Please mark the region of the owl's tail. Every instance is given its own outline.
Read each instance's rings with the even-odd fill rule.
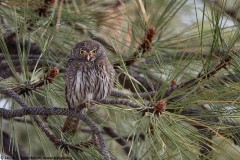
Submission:
[[[68,132],[73,134],[76,133],[76,132],[78,128],[80,119],[75,117],[67,117],[67,118],[62,129],[62,132]]]
[[[79,118],[73,117],[67,117],[67,118],[62,129],[62,132],[68,132],[72,134],[76,133],[76,132],[78,129],[79,124],[80,120]],[[80,105],[77,109],[79,112],[87,106],[84,102],[83,104]]]

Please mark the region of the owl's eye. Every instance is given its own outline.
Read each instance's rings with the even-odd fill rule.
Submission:
[[[84,51],[82,50],[80,50],[80,54],[84,54]]]
[[[94,51],[93,49],[92,54],[96,54],[97,53],[95,49]]]

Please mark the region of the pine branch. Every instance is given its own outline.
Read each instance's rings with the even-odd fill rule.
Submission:
[[[128,76],[122,73],[118,76],[118,80],[119,82],[124,88],[133,92],[136,92],[136,86],[142,92],[147,91],[145,90],[150,91],[157,90],[159,87],[159,82],[151,81],[151,83],[144,77],[140,76],[141,73],[133,71],[133,67],[135,67],[136,66],[131,66],[129,69],[130,72],[129,72],[132,77],[134,77],[135,80],[139,82],[138,83],[134,83]],[[118,70],[115,71],[118,73]],[[141,85],[138,84],[140,83]]]
[[[163,99],[168,97],[169,96],[175,91],[178,89],[184,88],[188,88],[193,87],[201,81],[201,80],[208,79],[213,76],[222,69],[227,67],[227,65],[229,65],[233,57],[229,56],[226,58],[217,65],[213,70],[206,74],[200,74],[195,78],[189,80],[180,84],[177,84],[177,83],[174,79],[168,89],[165,93],[163,97]],[[146,93],[145,92],[137,94],[133,93],[132,93],[128,96],[127,94],[120,91],[114,90],[111,91],[111,96],[118,97],[127,98],[130,96],[132,96],[134,98],[138,98],[140,97],[147,100],[155,95],[156,95],[157,92],[153,91]],[[104,99],[106,100],[102,100],[101,103],[108,104],[120,104],[129,106],[133,108],[142,108],[128,99]],[[163,100],[159,100],[154,107],[149,107],[142,110],[142,111],[143,116],[146,112],[161,114],[166,109],[166,105],[156,105]],[[173,102],[183,97],[178,95],[177,97],[174,97],[169,100],[168,99],[168,103]],[[234,50],[233,52],[232,50],[233,54],[235,54]]]
[[[46,84],[51,84],[56,76],[59,74],[59,69],[55,67],[54,67],[50,69],[47,75],[42,78],[37,82],[30,84],[25,85],[27,86],[22,87],[22,86],[14,88],[13,90],[19,95],[20,95],[24,94],[22,95],[28,94],[34,90],[36,90],[36,89],[41,87]]]
[[[115,139],[116,142],[122,146],[123,146],[124,153],[125,152],[128,156],[130,153],[131,149],[126,139],[125,138],[121,138],[118,133],[113,130],[112,128],[108,127],[103,127],[103,131],[104,130],[106,134]],[[137,160],[137,158],[135,157],[132,159]]]
[[[113,138],[115,138],[115,141],[122,146],[123,146],[123,149],[128,156],[130,152],[130,148],[128,143],[126,139],[132,140],[134,138],[132,137],[120,137],[117,132],[113,131],[115,130],[109,127],[103,127],[103,130],[99,131],[102,133],[100,134],[105,134]],[[75,147],[84,147],[87,148],[93,145],[94,145],[98,144],[96,143],[92,140],[84,142],[83,142],[80,144],[76,144]],[[18,118],[14,118],[14,121],[22,123],[26,123],[32,125],[33,125],[32,121],[31,120],[27,120]],[[88,128],[85,128],[81,127],[78,129],[82,132],[87,133],[92,133],[92,130]],[[53,128],[53,126],[49,125],[48,126],[49,128]],[[141,135],[141,138],[144,139],[144,135]],[[76,148],[72,148],[70,149],[75,149],[76,151]],[[77,148],[79,149],[81,148]],[[136,159],[135,157],[134,159]],[[93,136],[94,138],[94,135]],[[112,157],[111,158],[112,160]]]
[[[26,124],[33,125],[33,124],[32,120],[28,120],[27,118],[27,120],[22,118],[14,118],[13,120],[17,122]],[[92,130],[90,128],[86,127],[79,127],[79,131],[86,133],[92,133]],[[55,127],[56,126],[53,126],[49,124],[47,126],[51,129]],[[102,133],[100,134],[106,134],[103,130],[99,131]],[[7,120],[6,118],[5,120]]]
[[[69,144],[61,139],[55,136],[54,134],[46,125],[41,119],[39,116],[32,116],[34,120],[37,125],[45,134],[54,145],[58,148],[66,149],[65,150],[67,153],[70,147],[70,149],[76,149],[78,148],[74,146],[70,144]],[[25,108],[29,108],[30,106],[17,95],[13,90],[5,89],[5,88],[0,86],[0,93],[1,93],[15,100],[21,107]]]
[[[0,117],[6,118],[21,117],[26,115],[30,115],[34,117],[36,116],[34,115],[62,115],[74,117],[79,118],[83,121],[91,128],[93,132],[97,137],[99,141],[101,151],[103,156],[105,160],[110,160],[110,157],[105,143],[101,133],[99,129],[96,125],[90,118],[79,112],[75,112],[77,111],[73,109],[59,108],[54,107],[52,108],[37,106],[39,107],[32,107],[26,106],[20,109],[10,110],[9,110],[2,108],[0,108]],[[39,123],[35,121],[39,127],[42,129],[46,130],[44,131],[45,133],[48,132],[46,128],[48,127],[44,126],[44,128],[42,128],[41,127],[44,125],[40,126],[39,125]],[[63,141],[59,141],[60,144],[61,142],[61,146]],[[1,92],[3,91],[2,88],[0,88]],[[51,135],[51,139],[53,136],[54,135]],[[23,103],[25,102],[20,102]]]
[[[49,139],[51,141],[58,147],[63,148],[65,149],[69,147],[71,148],[72,146],[68,144],[64,141],[61,139],[57,138],[54,134],[43,122],[38,115],[62,115],[75,117],[79,118],[83,121],[90,127],[92,131],[97,137],[98,138],[101,152],[105,160],[110,160],[110,156],[107,150],[107,148],[101,133],[99,129],[96,125],[90,118],[75,110],[71,110],[62,108],[54,108],[40,107],[42,106],[36,107],[31,107],[17,95],[14,91],[7,89],[4,88],[0,86],[0,93],[4,94],[10,97],[16,101],[19,105],[23,107],[24,108],[13,110],[7,110],[3,108],[0,108],[0,116],[4,118],[20,117],[26,115],[31,115],[39,128],[44,132]]]
[[[104,99],[100,101],[100,103],[105,104],[115,104],[124,105],[137,109],[143,108],[138,105],[134,103],[130,100],[126,99]]]
[[[226,58],[217,65],[213,70],[206,74],[200,74],[195,78],[189,80],[180,84],[176,84],[176,82],[174,82],[174,87],[169,88],[165,94],[164,93],[164,98],[168,97],[173,92],[178,89],[185,88],[189,88],[194,86],[200,82],[200,81],[211,78],[212,77],[222,69],[225,69],[230,63],[232,60],[232,58],[233,57],[229,56]],[[176,99],[178,99],[182,96],[176,96],[178,97],[174,97],[169,100],[170,101],[176,101]]]
[[[155,91],[151,91],[147,93],[146,92],[140,93],[136,94],[138,93],[130,93],[130,94],[122,92],[122,91],[117,90],[113,89],[110,94],[110,96],[121,98],[130,98],[128,97],[136,98],[140,98],[148,100],[152,98],[156,93]]]

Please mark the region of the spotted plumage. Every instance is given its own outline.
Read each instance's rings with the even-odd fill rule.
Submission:
[[[102,44],[96,41],[92,40],[87,40],[79,43],[73,48],[71,52],[70,57],[66,65],[66,72],[65,76],[66,86],[66,98],[69,108],[78,109],[79,111],[84,108],[88,104],[93,101],[99,101],[105,98],[109,94],[111,89],[113,86],[115,73],[113,67],[109,61],[107,57],[106,52]],[[79,119],[71,117],[67,117],[67,119],[62,130],[63,131],[72,132],[72,133],[76,132],[79,123]]]

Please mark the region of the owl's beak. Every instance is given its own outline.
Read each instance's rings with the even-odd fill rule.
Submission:
[[[89,61],[91,57],[90,53],[89,55],[88,53],[86,57],[88,61]]]

